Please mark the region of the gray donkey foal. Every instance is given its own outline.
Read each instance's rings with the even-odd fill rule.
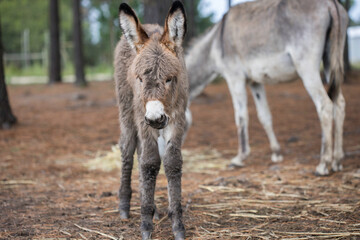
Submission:
[[[139,160],[141,208],[141,225],[142,239],[149,239],[153,230],[152,220],[155,212],[154,196],[156,181],[162,159],[164,163],[165,173],[168,181],[169,215],[172,221],[172,228],[176,240],[185,239],[185,229],[182,222],[181,189],[182,163],[181,147],[186,125],[185,115],[188,99],[188,82],[183,53],[182,44],[186,31],[186,18],[183,6],[180,1],[175,1],[170,9],[163,28],[157,25],[141,25],[134,11],[125,2],[119,6],[119,15],[120,25],[124,33],[115,50],[114,67],[121,133],[120,140],[120,145],[122,156],[122,167],[121,186],[119,192],[120,203],[119,207],[121,219],[127,219],[129,215],[131,194],[131,176],[134,152],[138,148]]]

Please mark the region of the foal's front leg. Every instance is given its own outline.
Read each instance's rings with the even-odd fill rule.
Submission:
[[[181,136],[177,142],[171,140],[167,142],[166,151],[164,157],[164,166],[165,172],[168,182],[168,187],[169,209],[169,217],[172,222],[172,229],[176,240],[181,240],[185,239],[185,229],[182,220],[181,192],[181,185],[182,167],[181,142]]]
[[[154,195],[155,191],[156,179],[160,168],[161,162],[156,141],[151,136],[147,139],[142,139],[142,148],[140,166],[141,182],[142,180],[141,189],[141,225],[142,239],[146,240],[151,238],[151,234],[153,230],[153,224],[152,220],[155,212]]]

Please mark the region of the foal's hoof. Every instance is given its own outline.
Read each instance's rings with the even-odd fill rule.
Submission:
[[[183,231],[178,231],[180,232],[176,232],[174,233],[175,239],[176,240],[185,240],[185,232]]]
[[[129,219],[129,211],[119,210],[120,212],[120,218],[123,220]]]
[[[151,234],[153,234],[149,231],[145,231],[143,232],[142,233],[142,240],[151,240]]]
[[[160,220],[159,212],[158,211],[156,207],[155,209],[153,218],[158,221],[159,220]]]

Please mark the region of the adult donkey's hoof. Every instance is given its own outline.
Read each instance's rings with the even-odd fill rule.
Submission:
[[[316,167],[315,175],[318,176],[327,176],[329,175],[329,171],[326,165],[327,164],[321,163]]]
[[[341,163],[337,162],[333,162],[332,165],[332,170],[335,172],[342,171],[343,169],[343,167]]]
[[[145,231],[143,232],[142,233],[142,240],[151,240],[151,234],[153,234],[149,231]]]
[[[283,156],[279,153],[273,152],[271,156],[271,158],[272,162],[276,163],[284,161],[283,160]]]
[[[241,168],[245,166],[244,161],[243,163],[244,159],[240,158],[242,157],[237,156],[233,158],[232,159],[229,166],[231,168]]]
[[[185,232],[183,231],[178,231],[180,232],[176,232],[174,233],[175,239],[176,240],[185,240]]]

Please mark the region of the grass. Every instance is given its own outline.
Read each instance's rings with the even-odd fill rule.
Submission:
[[[23,68],[12,64],[6,64],[5,67],[6,83],[11,85],[11,79],[14,77],[20,77],[29,76],[34,77],[38,76],[41,77],[45,77],[48,75],[48,71],[46,67],[39,63],[36,63],[27,68]],[[103,74],[112,75],[113,71],[113,67],[112,64],[103,63],[95,66],[85,66],[85,73],[87,77],[98,74]],[[74,67],[72,63],[70,63],[65,65],[62,70],[62,75],[65,76],[74,75]],[[219,76],[213,81],[213,84],[217,84],[224,81],[223,77]],[[352,64],[352,69],[356,70],[360,70],[360,62]]]
[[[11,85],[11,79],[14,77],[22,77],[26,76],[33,77],[46,77],[48,74],[48,69],[41,64],[36,63],[26,68],[19,67],[13,64],[6,64],[5,67],[6,83]],[[87,77],[92,75],[101,74],[105,74],[112,75],[113,71],[113,67],[112,64],[105,64],[105,63],[95,66],[85,66],[85,73]],[[69,63],[63,67],[62,72],[62,76],[67,76],[75,74],[74,65]]]

